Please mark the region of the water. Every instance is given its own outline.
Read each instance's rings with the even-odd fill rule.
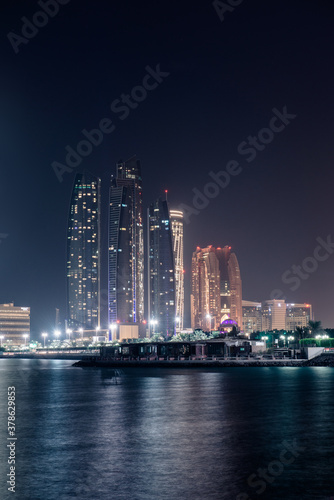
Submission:
[[[124,369],[115,382],[112,370],[74,368],[71,361],[0,359],[0,498],[39,500],[95,499],[136,500],[253,500],[328,499],[334,496],[333,423],[334,407],[333,392],[334,370],[330,368],[268,368],[182,369]],[[16,386],[16,494],[8,492],[6,483],[8,470],[7,425],[7,386]],[[289,451],[281,455],[287,443],[297,447],[294,457]],[[259,469],[264,469],[265,478],[259,478]]]

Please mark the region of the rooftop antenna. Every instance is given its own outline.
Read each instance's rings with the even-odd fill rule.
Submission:
[[[165,190],[165,200],[167,201],[168,190]]]

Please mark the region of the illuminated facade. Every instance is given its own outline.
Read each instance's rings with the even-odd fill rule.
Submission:
[[[164,336],[169,337],[175,333],[176,320],[175,293],[175,274],[172,232],[167,201],[163,201],[160,199],[150,205],[148,212],[148,237],[149,259],[149,317],[150,321],[157,322],[152,331],[161,332]]]
[[[238,262],[235,254],[231,252],[231,247],[217,248],[211,246],[202,249],[198,247],[193,254],[192,263],[191,308],[192,328],[202,328],[208,330],[219,328],[222,322],[229,318],[236,322],[240,330],[242,329],[242,284]]]
[[[295,331],[297,327],[307,327],[309,322],[313,320],[312,307],[310,304],[295,304],[287,303],[286,306],[286,329],[289,330]]]
[[[116,177],[112,179],[109,198],[109,239],[108,262],[108,309],[109,323],[117,322],[142,324],[144,316],[144,253],[143,230],[142,188],[141,167],[139,160],[134,157],[125,162],[119,162],[116,167]]]
[[[262,331],[281,330],[286,330],[286,305],[285,300],[277,300],[268,300],[262,303]]]
[[[11,346],[19,346],[29,342],[30,334],[30,307],[22,307],[14,306],[14,303],[0,304],[0,334],[3,338],[1,343]]]
[[[253,332],[262,331],[262,306],[261,302],[257,302],[242,300],[243,322],[243,331],[245,334],[249,334]]]
[[[184,311],[184,273],[183,240],[184,238],[183,233],[184,229],[183,216],[183,212],[178,210],[170,210],[170,220],[172,233],[175,275],[175,296],[176,326],[177,331],[181,330],[183,329]]]
[[[68,327],[73,328],[91,329],[100,326],[100,183],[100,179],[88,173],[80,173],[76,175],[71,200],[67,236],[67,281]]]

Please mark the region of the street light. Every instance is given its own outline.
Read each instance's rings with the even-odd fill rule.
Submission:
[[[152,330],[152,334],[154,334],[154,325],[155,327],[158,323],[158,321],[154,319],[151,319],[150,322],[150,326],[151,324],[153,328]]]
[[[295,337],[293,336],[289,336],[288,338],[288,342],[291,342],[295,340]]]
[[[177,323],[178,321],[178,328],[179,326],[178,331],[180,331],[180,324],[181,318],[177,316],[175,319]]]
[[[0,336],[0,347],[2,347],[2,342],[4,338],[4,336]]]
[[[44,349],[45,347],[45,338],[49,335],[46,333],[42,333],[42,335],[44,339]]]
[[[111,341],[115,340],[113,338],[113,333],[116,329],[117,328],[117,324],[113,323],[109,325],[110,335],[110,341]]]
[[[263,340],[265,341],[265,348],[267,348],[267,340],[270,338],[267,336],[263,336],[262,339]]]
[[[61,334],[62,333],[58,330],[55,330],[54,334],[57,340],[58,340],[58,338]]]
[[[80,332],[82,341],[83,341],[83,328],[80,328],[79,331]]]
[[[67,329],[66,333],[69,335],[69,340],[70,342],[70,338],[72,331],[71,329]]]
[[[283,340],[284,344],[285,347],[285,337],[286,336],[282,335],[281,334],[280,339]]]
[[[26,347],[26,342],[29,335],[28,334],[24,334],[23,336],[25,340],[25,345]]]
[[[210,335],[212,332],[212,316],[209,314],[207,314],[206,317],[210,322]]]

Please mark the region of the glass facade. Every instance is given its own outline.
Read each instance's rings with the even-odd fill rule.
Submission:
[[[178,331],[183,329],[184,313],[184,267],[183,244],[184,235],[183,234],[184,229],[183,216],[183,212],[178,210],[170,210],[170,220],[172,232],[174,258],[175,276],[175,298],[176,302],[175,306],[176,312],[176,328]]]
[[[73,328],[91,329],[100,326],[100,183],[100,179],[88,173],[80,173],[76,175],[71,200],[67,236],[67,279],[68,327]]]
[[[233,320],[237,323],[240,330],[242,329],[242,285],[239,266],[236,255],[231,252],[231,247],[217,248],[210,246],[202,249],[199,246],[193,254],[192,263],[192,277],[191,308],[192,328],[202,328],[206,330],[210,330],[219,327],[223,321],[229,318]]]
[[[167,201],[163,201],[160,199],[150,205],[148,221],[149,227],[149,239],[148,243],[149,251],[149,319],[157,322],[152,331],[160,332],[165,336],[172,336],[175,332],[175,320],[176,316],[175,297],[175,274],[173,244],[171,226]]]
[[[142,323],[144,316],[144,251],[143,228],[142,183],[140,162],[135,156],[125,162],[119,162],[116,167],[116,178],[112,179],[109,200],[109,239],[108,262],[108,287],[109,323],[119,322]]]

